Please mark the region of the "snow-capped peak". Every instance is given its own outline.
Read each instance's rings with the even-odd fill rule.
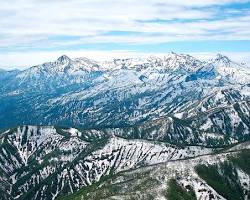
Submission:
[[[203,63],[199,60],[187,54],[179,54],[172,52],[171,52],[165,57],[164,58],[164,65],[168,68],[174,70],[178,70],[190,72],[194,72],[195,71],[203,66]]]
[[[221,54],[217,54],[214,60],[212,60],[216,63],[224,64],[225,65],[229,65],[232,61],[226,56]]]
[[[242,83],[240,84],[249,83],[250,81],[249,74],[250,76],[249,70],[247,67],[247,66],[237,63],[231,60],[226,56],[221,54],[217,54],[217,56],[213,59],[211,59],[209,63],[212,65],[214,65],[218,74],[221,79],[227,82],[235,84],[236,83]]]
[[[72,83],[79,82],[77,83],[85,82],[87,79],[92,80],[92,78],[99,78],[98,80],[109,80],[105,77],[109,77],[114,80],[121,76],[126,77],[123,74],[134,77],[135,82],[143,77],[149,78],[150,82],[157,77],[162,77],[162,73],[180,76],[187,76],[187,80],[205,79],[213,80],[214,79],[227,83],[249,83],[249,69],[241,65],[230,60],[228,57],[218,54],[216,58],[207,62],[201,61],[192,56],[185,54],[178,54],[171,51],[166,57],[160,57],[152,56],[140,58],[115,59],[112,61],[102,61],[102,62],[89,59],[84,57],[76,58],[70,58],[64,54],[56,60],[32,67],[17,74],[18,84],[20,85],[25,82],[29,85],[44,85],[40,83],[55,85],[48,82],[50,81],[58,85],[58,79],[61,85],[63,83],[68,84],[64,81],[67,80]]]
[[[71,60],[68,56],[64,55],[60,56],[57,60],[58,63],[62,63],[63,64],[67,63]]]

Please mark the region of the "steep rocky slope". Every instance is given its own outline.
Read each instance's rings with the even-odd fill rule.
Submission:
[[[53,199],[59,195],[71,193],[84,186],[90,185],[99,180],[106,175],[115,174],[122,171],[163,162],[188,158],[211,153],[213,152],[213,148],[208,148],[196,146],[180,147],[164,143],[158,143],[141,140],[135,140],[124,139],[116,136],[111,132],[101,137],[101,134],[94,130],[86,132],[82,132],[76,129],[64,129],[52,127],[26,126],[8,130],[1,134],[0,139],[0,159],[1,187],[4,192],[4,199]]]
[[[248,163],[249,150],[250,112],[250,73],[248,67],[234,62],[219,53],[216,58],[206,62],[184,54],[171,53],[163,58],[154,57],[131,59],[116,59],[112,61],[99,62],[85,58],[72,59],[63,55],[58,60],[29,68],[23,71],[0,71],[0,151],[0,199],[6,200],[17,199],[49,200],[58,198],[75,199],[177,199],[249,199],[249,172]],[[215,183],[216,177],[219,184],[227,184],[222,188]]]
[[[177,200],[175,199],[194,200],[198,199],[213,200],[222,200],[249,199],[250,185],[250,163],[249,158],[250,152],[249,147],[249,143],[237,146],[238,151],[233,151],[234,149],[225,150],[217,154],[200,156],[195,158],[174,161],[122,172],[113,176],[109,176],[90,187],[85,187],[71,195],[59,198],[61,200],[75,199],[73,200],[84,199],[141,199],[145,200],[158,199]],[[247,150],[242,150],[242,148],[247,148]]]
[[[171,53],[164,58],[150,57],[142,59],[117,59],[105,62],[98,62],[84,58],[71,59],[66,56],[62,56],[54,62],[45,63],[11,75],[6,79],[0,81],[0,106],[0,128],[6,128],[26,124],[58,125],[97,128],[110,126],[117,127],[138,124],[144,121],[176,115],[185,118],[204,112],[215,111],[223,107],[228,107],[227,113],[223,113],[233,124],[234,116],[237,111],[238,107],[244,107],[245,112],[237,117],[238,124],[234,131],[244,128],[243,132],[249,131],[245,119],[249,117],[249,67],[235,63],[225,56],[219,55],[213,60],[208,62],[203,62],[188,55]],[[204,123],[210,123],[208,119],[204,119]]]

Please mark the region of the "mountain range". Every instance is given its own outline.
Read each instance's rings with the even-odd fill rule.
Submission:
[[[144,58],[115,59],[111,61],[97,61],[82,57],[72,59],[64,55],[54,61],[31,67],[24,70],[0,71],[0,141],[0,199],[80,199],[244,199],[248,199],[250,190],[249,134],[250,128],[250,67],[244,64],[239,64],[220,54],[208,61],[202,61],[189,55],[171,52],[163,58],[152,56]]]

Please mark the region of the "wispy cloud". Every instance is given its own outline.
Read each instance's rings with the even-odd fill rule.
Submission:
[[[131,0],[108,0],[104,1],[100,0],[45,0],[41,1],[35,0],[16,0],[8,1],[0,0],[0,51],[4,53],[8,52],[29,51],[29,52],[54,50],[58,52],[66,49],[72,51],[80,48],[87,50],[86,46],[94,45],[93,47],[103,44],[128,45],[160,44],[168,42],[223,40],[250,40],[250,0],[150,0],[139,1]]]

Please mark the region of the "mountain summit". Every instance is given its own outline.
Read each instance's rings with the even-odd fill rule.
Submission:
[[[57,60],[59,63],[64,64],[69,62],[70,60],[71,59],[67,56],[65,55],[61,55],[63,56],[60,56]]]
[[[84,57],[78,58],[70,58],[64,55],[54,61],[35,66],[22,71],[0,73],[0,129],[6,129],[0,132],[0,199],[7,200],[20,199],[35,200],[53,200],[62,197],[62,199],[155,199],[166,199],[173,194],[188,196],[188,199],[235,199],[245,199],[249,192],[249,162],[250,104],[250,74],[249,69],[221,55],[210,61],[205,62],[185,54],[171,53],[162,58],[154,56],[143,58],[115,59],[111,61],[98,62]],[[225,191],[213,181],[216,177],[217,182],[224,185]]]
[[[64,55],[53,62],[49,62],[9,75],[0,82],[0,88],[1,94],[0,103],[5,106],[1,108],[0,127],[3,128],[21,124],[57,124],[61,125],[74,124],[78,126],[96,127],[132,125],[144,121],[166,116],[173,115],[186,117],[194,115],[200,111],[190,107],[204,100],[209,96],[215,94],[222,94],[206,103],[199,109],[203,112],[212,110],[219,106],[242,102],[239,107],[247,106],[245,101],[250,81],[250,73],[246,67],[236,63],[224,56],[218,55],[214,61],[205,62],[185,54],[171,53],[163,58],[153,56],[145,58],[119,59],[112,61],[100,62],[85,58],[70,58]],[[241,134],[249,129],[246,120],[238,116],[236,125],[228,124],[230,128],[218,124],[218,130],[232,130],[231,135],[241,129]],[[231,115],[235,107],[229,108],[227,115]],[[13,116],[16,112],[20,113],[18,120]],[[5,101],[14,102],[15,108]],[[227,66],[217,63],[221,61],[226,62]],[[196,126],[202,127],[207,120]],[[208,119],[207,123],[212,124]]]

